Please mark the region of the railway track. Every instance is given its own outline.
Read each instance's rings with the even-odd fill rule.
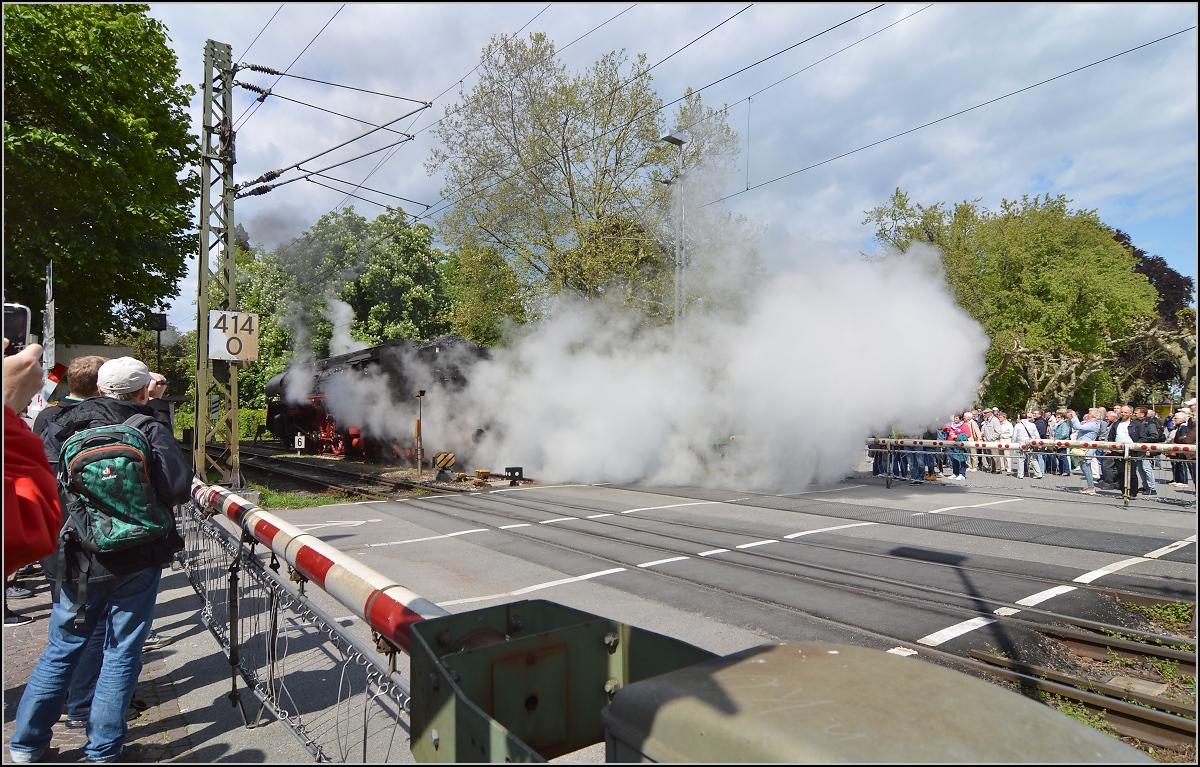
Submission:
[[[1005,602],[875,575],[803,563],[759,550],[754,552],[754,564],[724,560],[722,564],[886,600],[945,611],[958,616],[984,617],[1025,629],[1067,648],[1074,656],[1102,661],[1117,659],[1124,665],[1171,669],[1180,677],[1191,677],[1194,697],[1195,644],[1188,640],[1028,607],[1018,608],[1038,621],[994,614],[993,607],[1016,607]],[[1080,706],[1114,734],[1168,748],[1196,743],[1196,705],[1078,674],[1073,674],[979,650],[963,655],[922,646],[920,653],[1012,683],[1053,705]],[[386,480],[369,473],[331,467],[306,467],[299,471],[293,462],[255,455],[254,467],[369,497],[390,499],[389,492],[430,486],[415,482]],[[911,641],[832,619],[756,595],[651,569],[642,571],[699,588],[850,629],[903,645]],[[722,527],[653,520],[664,527],[683,529],[684,534],[656,532],[655,537],[676,541],[684,552],[704,543],[685,534],[702,532],[739,533]],[[422,510],[482,524],[480,510],[452,497],[437,504],[420,504]],[[545,513],[546,506],[581,511],[591,510],[576,505],[543,501],[531,505],[512,497],[491,496],[512,514]],[[1151,604],[1166,601],[1150,595],[1092,587],[1090,591],[1132,603]],[[506,531],[543,545],[602,559],[596,552],[515,530]],[[970,567],[905,559],[906,563],[971,571]],[[591,539],[612,540],[610,534],[574,529],[570,532]],[[604,524],[645,535],[647,529],[611,520]],[[792,541],[796,545],[838,550],[847,549],[805,541]],[[868,552],[868,556],[896,559],[905,558]],[[986,603],[987,610],[962,605]],[[513,520],[529,521],[527,516],[512,516]]]

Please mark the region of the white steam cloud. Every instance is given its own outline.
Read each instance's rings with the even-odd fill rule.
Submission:
[[[877,260],[831,260],[761,281],[734,311],[692,314],[677,342],[671,326],[650,328],[615,302],[564,300],[550,318],[465,370],[470,385],[453,396],[436,385],[434,371],[412,366],[412,386],[429,390],[422,403],[425,456],[449,449],[470,461],[458,469],[523,467],[526,475],[544,481],[643,483],[792,491],[845,477],[863,459],[864,439],[895,427],[912,434],[972,404],[984,369],[988,338],[948,292],[936,250],[918,247]],[[365,426],[368,435],[410,442],[418,405],[411,395],[369,374],[350,369],[321,381],[327,407],[342,424]],[[349,306],[326,299],[333,326],[350,327]],[[289,376],[289,400],[307,396],[308,375]],[[330,346],[334,355],[365,346],[346,335]],[[471,439],[484,427],[486,439]]]
[[[917,251],[880,260],[831,263],[769,279],[751,299],[743,321],[689,316],[682,342],[673,345],[669,326],[656,333],[633,334],[633,320],[611,307],[570,303],[548,322],[472,371],[471,399],[476,416],[490,418],[495,435],[477,456],[480,462],[524,466],[527,475],[552,481],[714,485],[770,490],[840,479],[862,459],[864,438],[894,426],[915,431],[972,403],[984,366],[987,339],[979,326],[953,301],[935,267],[936,253]]]

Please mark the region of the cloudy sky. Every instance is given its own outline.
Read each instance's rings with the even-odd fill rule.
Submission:
[[[493,35],[543,31],[555,42],[568,69],[578,71],[613,49],[646,54],[650,64],[672,57],[653,70],[654,85],[665,102],[707,85],[859,14],[864,15],[703,91],[707,105],[729,105],[729,121],[742,140],[742,154],[722,204],[765,225],[768,266],[777,272],[802,268],[806,259],[848,257],[877,249],[863,212],[885,201],[897,186],[924,204],[978,199],[990,209],[1022,195],[1065,194],[1077,208],[1095,209],[1105,222],[1130,233],[1134,242],[1184,274],[1196,277],[1197,34],[1195,29],[873,147],[868,145],[1196,25],[1196,4],[984,5],[748,4],[182,4],[151,4],[151,14],[167,24],[185,82],[200,85],[206,39],[229,43],[237,61],[434,104],[432,108],[394,124],[417,138],[329,172],[378,192],[359,191],[362,197],[396,205],[384,192],[438,208],[444,182],[423,169],[434,139],[428,129],[456,100],[460,81],[469,90],[480,51]],[[236,179],[239,183],[308,158],[368,130],[362,123],[275,98],[258,105],[249,91],[237,89],[234,113],[238,118]],[[272,246],[303,233],[322,214],[348,203],[370,218],[383,208],[301,180],[262,196],[239,200],[236,215],[254,244]],[[413,108],[414,103],[336,87],[242,70],[237,77],[286,97],[377,124],[393,120]],[[392,143],[397,136],[381,131],[306,167],[322,167]],[[194,326],[195,278],[190,276],[169,317],[181,330]],[[776,181],[781,176],[865,147],[860,151]],[[202,104],[198,95],[191,110],[198,130]],[[423,205],[401,203],[410,213],[424,213]]]

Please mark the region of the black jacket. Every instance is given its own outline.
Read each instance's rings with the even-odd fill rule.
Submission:
[[[160,567],[170,562],[172,552],[180,549],[181,540],[174,528],[167,536],[122,551],[94,554],[89,554],[76,546],[71,546],[66,558],[67,568],[64,578],[73,580],[88,557],[92,559],[89,581],[103,580],[152,567]],[[57,474],[63,441],[82,429],[122,423],[134,415],[154,415],[148,407],[99,395],[82,401],[59,418],[42,434],[48,461]],[[159,421],[145,425],[143,430],[151,446],[153,457],[150,473],[155,493],[164,505],[171,507],[189,500],[193,469],[187,461],[172,434]],[[49,577],[54,578],[58,575],[57,552],[41,562]],[[60,496],[64,509],[68,503]]]

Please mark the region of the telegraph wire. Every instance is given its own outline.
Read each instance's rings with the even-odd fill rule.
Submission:
[[[364,186],[351,181],[330,176],[323,173],[318,172],[311,175],[320,177],[332,181],[390,197],[421,206],[426,209],[430,209],[430,205],[391,193]]]
[[[284,71],[285,72],[291,69],[316,40],[340,13],[345,8],[344,2],[333,15],[309,42],[293,61]],[[235,130],[240,129],[256,113],[258,108],[264,101],[258,100],[247,108],[235,122]],[[272,90],[282,78],[281,75],[267,90]],[[251,109],[255,110],[250,113]],[[246,112],[250,112],[248,116]]]
[[[790,177],[886,142],[898,138],[1021,93],[1097,65],[1155,44],[1192,30],[1196,29],[1196,25],[1176,32],[1041,81],[918,126],[791,172],[704,204],[698,207],[706,207]]]

